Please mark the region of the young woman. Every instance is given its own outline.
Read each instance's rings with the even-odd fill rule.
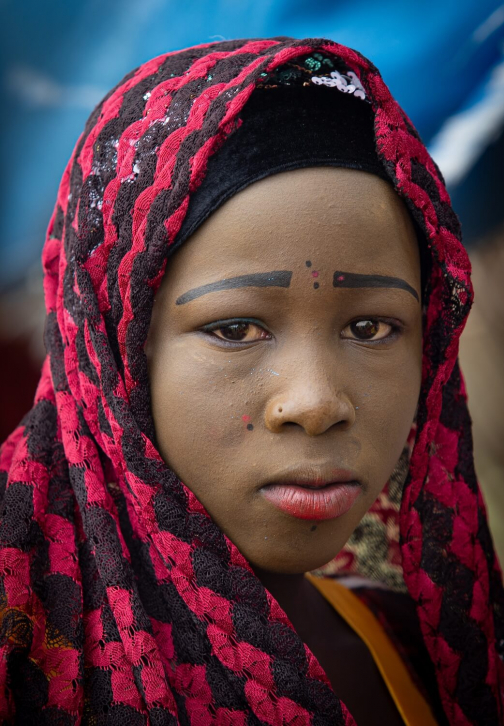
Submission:
[[[128,75],[92,114],[63,178],[44,250],[47,356],[33,409],[1,450],[0,595],[2,618],[0,711],[3,723],[72,724],[360,724],[502,724],[504,635],[502,584],[473,467],[470,426],[457,359],[458,339],[471,305],[470,267],[439,171],[369,60],[331,41],[272,39],[215,43],[161,56]],[[307,574],[333,560],[357,534],[371,545],[355,561],[369,577],[369,561],[393,588],[370,580],[316,578]],[[369,509],[379,518],[401,560],[378,550]]]

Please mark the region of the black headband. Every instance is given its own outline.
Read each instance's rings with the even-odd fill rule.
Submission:
[[[374,117],[370,104],[336,88],[312,85],[308,86],[281,86],[256,89],[241,113],[242,125],[230,135],[222,147],[210,158],[205,178],[190,200],[189,208],[172,250],[185,240],[221,205],[238,192],[258,180],[283,171],[304,167],[325,166],[345,167],[369,172],[391,182],[377,155],[374,138]]]

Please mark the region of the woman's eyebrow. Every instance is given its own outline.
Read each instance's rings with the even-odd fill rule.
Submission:
[[[247,287],[280,287],[289,288],[292,276],[292,271],[284,271],[275,271],[245,275],[224,279],[191,289],[177,298],[176,305],[182,305],[208,293],[236,288]]]
[[[389,276],[361,274],[339,271],[335,271],[333,278],[333,287],[360,288],[371,288],[375,287],[384,288],[393,288],[402,289],[410,293],[419,302],[419,296],[415,289],[404,280],[400,278]]]

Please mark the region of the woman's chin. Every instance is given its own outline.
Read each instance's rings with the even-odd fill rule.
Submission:
[[[334,544],[329,550],[315,545],[300,552],[288,547],[278,547],[276,542],[272,542],[272,547],[258,551],[250,551],[250,548],[246,548],[247,551],[240,550],[254,570],[259,570],[270,573],[290,575],[301,574],[319,569],[336,557],[341,548],[335,548]]]

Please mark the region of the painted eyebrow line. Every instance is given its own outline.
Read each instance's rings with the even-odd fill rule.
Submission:
[[[293,272],[282,270],[238,276],[213,282],[190,290],[178,297],[175,304],[182,305],[208,293],[213,292],[245,287],[278,287],[289,288]]]
[[[336,288],[340,287],[351,288],[371,288],[375,287],[382,288],[395,288],[404,290],[408,292],[419,302],[419,296],[415,289],[406,282],[400,278],[378,275],[370,275],[354,273],[350,273],[341,271],[335,271],[333,278],[333,286]]]

